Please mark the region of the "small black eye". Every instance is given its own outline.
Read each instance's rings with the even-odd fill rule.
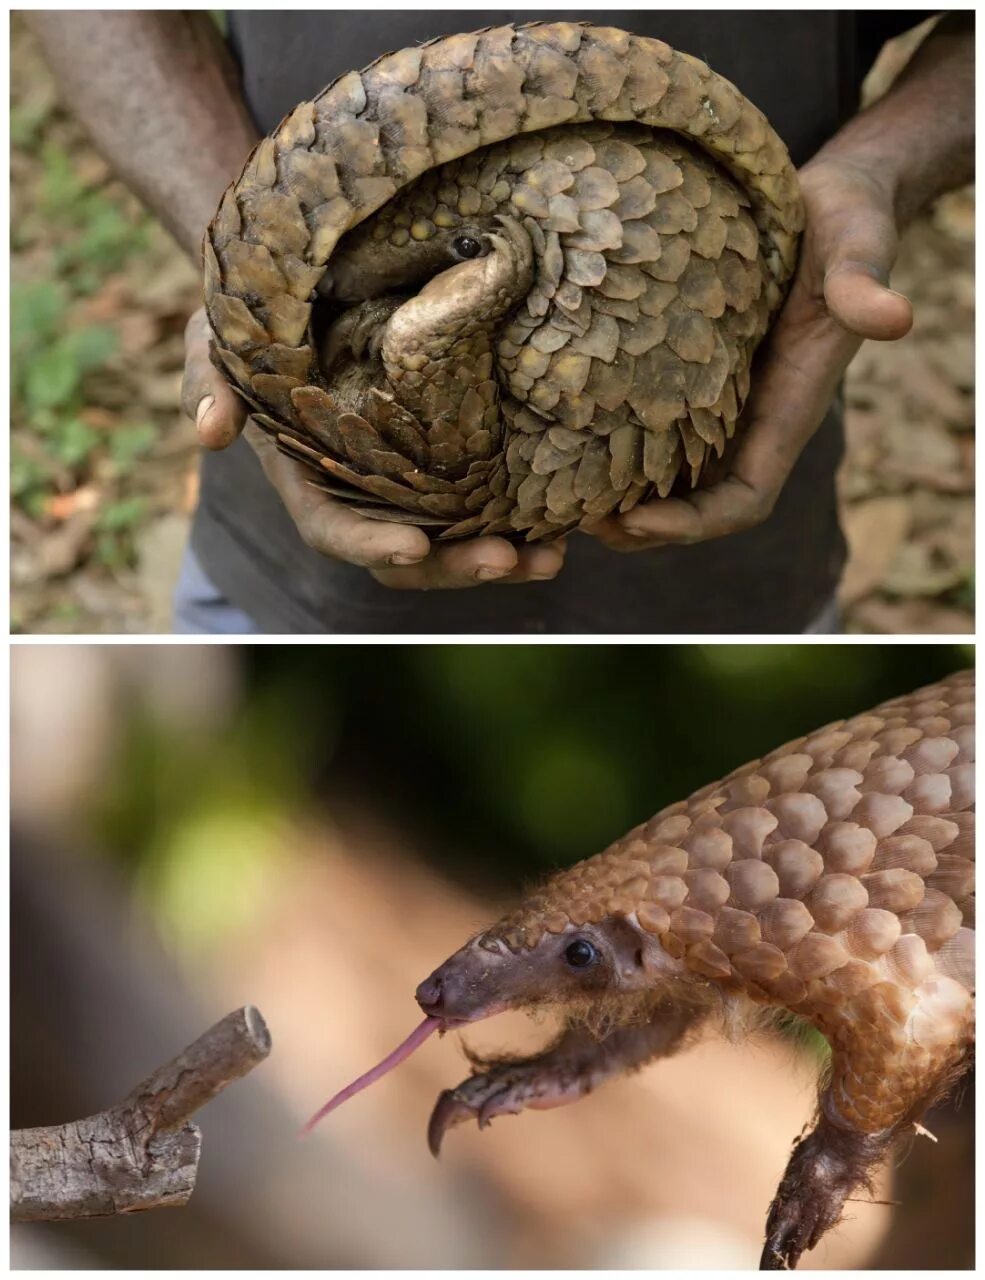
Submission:
[[[591,943],[584,939],[577,939],[569,944],[564,953],[567,963],[574,968],[586,968],[595,962],[598,957],[598,951]]]
[[[472,259],[482,255],[484,248],[483,242],[479,238],[469,235],[462,235],[455,238],[452,242],[452,250],[459,257],[463,259]]]

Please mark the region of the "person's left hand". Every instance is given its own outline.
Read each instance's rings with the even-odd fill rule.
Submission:
[[[588,529],[614,550],[631,551],[706,540],[750,528],[767,519],[797,458],[820,425],[847,368],[863,339],[894,340],[906,335],[913,321],[910,301],[887,286],[897,252],[898,236],[892,189],[871,171],[845,158],[830,155],[814,160],[799,173],[806,206],[806,224],[797,268],[788,297],[755,361],[751,392],[740,423],[741,437],[729,474],[720,482],[682,498],[653,499],[620,516],[608,516]]]
[[[256,453],[266,475],[278,493],[305,544],[325,556],[366,568],[381,585],[400,590],[464,589],[484,584],[517,584],[554,579],[564,565],[565,542],[515,546],[504,537],[478,536],[448,543],[431,542],[421,529],[407,524],[367,519],[314,485],[308,467],[281,452],[262,429],[248,419],[248,409],[210,359],[208,320],[202,307],[190,317],[185,333],[186,359],[181,395],[184,411],[195,421],[199,442],[206,450],[226,449],[242,434]]]

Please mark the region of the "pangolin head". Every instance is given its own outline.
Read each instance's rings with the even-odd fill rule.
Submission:
[[[319,293],[340,302],[357,302],[389,292],[419,286],[452,266],[490,255],[495,247],[489,236],[496,226],[494,213],[478,214],[467,219],[456,214],[441,218],[439,223],[413,210],[413,189],[409,198],[393,200],[365,222],[343,237],[332,256],[329,267],[319,284]]]
[[[630,855],[623,843],[554,876],[516,909],[462,946],[418,987],[416,997],[425,1014],[446,1022],[474,1022],[507,1009],[559,1005],[590,1019],[604,1011],[605,1021],[616,1022],[634,1018],[637,999],[675,977],[681,965],[662,948],[660,938],[669,923],[668,911],[650,896],[649,868]]]
[[[535,255],[529,234],[519,220],[501,213],[452,227],[440,227],[430,222],[418,238],[402,239],[392,211],[387,206],[376,216],[391,234],[378,238],[375,219],[352,233],[341,244],[319,291],[333,308],[343,308],[333,322],[323,351],[327,365],[333,362],[336,352],[370,334],[370,350],[381,349],[397,365],[404,351],[417,351],[425,334],[432,335],[431,353],[437,355],[472,326],[491,323],[505,315],[528,291],[535,274]],[[352,344],[357,356],[362,351]]]

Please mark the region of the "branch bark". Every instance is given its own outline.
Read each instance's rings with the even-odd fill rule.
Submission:
[[[186,1204],[195,1186],[202,1134],[189,1118],[228,1084],[246,1074],[269,1054],[271,1041],[264,1019],[253,1006],[245,1006],[222,1019],[172,1060],[149,1075],[121,1104],[92,1116],[58,1126],[17,1130],[11,1133],[11,1218],[16,1222],[97,1217]]]

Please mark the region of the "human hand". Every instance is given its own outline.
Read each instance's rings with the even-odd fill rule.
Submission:
[[[868,169],[834,153],[811,162],[799,173],[806,207],[806,223],[797,269],[787,298],[755,361],[750,395],[741,418],[742,435],[729,474],[720,482],[682,498],[656,499],[594,524],[589,530],[616,551],[635,551],[670,544],[693,543],[752,528],[768,517],[798,457],[823,420],[840,381],[863,339],[894,340],[906,335],[913,321],[910,301],[886,285],[897,254],[898,237],[892,185]]]
[[[432,543],[421,529],[408,525],[365,518],[312,484],[310,469],[280,452],[271,438],[249,420],[247,407],[209,360],[209,325],[203,308],[192,314],[185,331],[186,359],[181,396],[183,411],[195,422],[200,444],[211,451],[226,448],[242,433],[258,456],[265,473],[283,501],[305,544],[326,556],[367,568],[382,585],[397,589],[463,588],[491,582],[512,584],[554,578],[564,564],[564,542],[517,547],[503,538],[487,536],[446,543]]]

